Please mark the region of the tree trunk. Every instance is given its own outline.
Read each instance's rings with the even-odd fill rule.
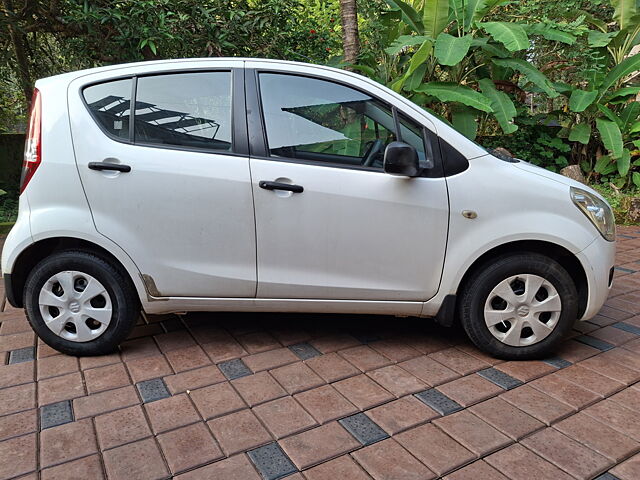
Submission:
[[[16,62],[18,77],[25,99],[27,106],[30,103],[33,90],[33,83],[31,77],[27,55],[25,49],[25,39],[21,32],[17,30],[16,26],[9,20],[8,29],[10,38],[16,57]],[[11,0],[3,0],[4,11],[7,16],[15,14]]]
[[[360,47],[358,29],[357,6],[357,0],[340,0],[343,45],[344,53],[344,62],[351,64],[355,64],[359,55]]]

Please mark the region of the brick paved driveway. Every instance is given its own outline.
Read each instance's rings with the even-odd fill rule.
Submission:
[[[152,317],[141,321],[120,352],[108,356],[80,359],[61,355],[35,340],[22,312],[11,308],[0,316],[0,478],[84,479],[158,479],[162,478],[244,480],[286,477],[290,479],[427,479],[443,476],[448,479],[552,479],[589,478],[637,480],[640,474],[640,227],[619,228],[618,266],[612,296],[598,316],[582,325],[554,356],[545,361],[499,362],[480,353],[457,331],[439,328],[415,319],[305,315],[222,314]]]

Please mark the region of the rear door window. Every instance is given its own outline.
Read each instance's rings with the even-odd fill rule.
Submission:
[[[230,151],[232,146],[232,116],[231,71],[169,74],[139,77],[137,81],[134,123],[134,138],[136,144],[167,145],[199,149]]]

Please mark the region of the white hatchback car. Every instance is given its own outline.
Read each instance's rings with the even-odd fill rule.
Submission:
[[[459,319],[472,341],[480,348],[498,357],[520,359],[545,355],[570,331],[575,320],[593,318],[605,301],[613,278],[615,226],[611,208],[596,192],[579,183],[516,159],[497,158],[424,110],[389,89],[357,74],[321,66],[260,59],[190,59],[118,65],[74,72],[37,81],[25,152],[18,221],[7,237],[1,257],[8,302],[26,310],[29,321],[43,341],[66,354],[93,355],[112,351],[130,332],[141,308],[146,312],[227,311],[328,312],[430,317],[447,326]]]

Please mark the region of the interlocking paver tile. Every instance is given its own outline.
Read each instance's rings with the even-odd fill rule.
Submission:
[[[540,377],[556,370],[554,367],[541,361],[510,361],[499,364],[495,368],[523,382],[528,382],[536,378]]]
[[[190,395],[201,415],[206,419],[212,418],[230,413],[247,407],[242,399],[228,382],[224,382],[195,390],[190,393]]]
[[[41,468],[62,463],[69,461],[97,452],[97,444],[93,426],[90,419],[86,419],[43,430],[40,435],[40,446],[39,450]]]
[[[462,375],[466,375],[470,373],[490,367],[488,363],[481,360],[476,357],[469,355],[454,347],[436,352],[429,355],[429,357],[435,360]]]
[[[35,357],[35,351],[34,347],[26,347],[14,350],[9,352],[9,356],[8,363],[10,364],[14,364],[26,362],[33,361]]]
[[[600,355],[589,358],[577,364],[580,366],[585,367],[605,376],[627,385],[634,383],[640,379],[640,372],[629,368],[619,363],[607,358],[604,358]]]
[[[360,344],[359,341],[350,335],[346,334],[333,334],[331,335],[313,339],[309,342],[312,346],[322,353],[328,353],[349,348]]]
[[[392,435],[417,425],[424,423],[439,416],[437,412],[413,396],[407,396],[372,409],[365,412],[371,419],[379,425],[387,432]]]
[[[222,452],[214,440],[209,430],[204,423],[197,423],[192,425],[179,428],[159,435],[158,441],[172,473],[176,473],[204,464],[208,463],[223,456]]]
[[[611,473],[615,474],[615,476],[621,480],[637,480],[640,476],[640,454],[638,454],[633,457],[622,463],[611,470]]]
[[[292,397],[284,397],[260,405],[253,408],[253,412],[259,417],[273,436],[277,439],[305,430],[317,424],[316,421]]]
[[[444,431],[450,436],[478,456],[483,456],[488,454],[513,442],[506,436],[467,410],[434,420],[433,423]]]
[[[136,390],[133,386],[128,386],[77,398],[73,400],[73,406],[76,418],[81,418],[93,416],[140,403]]]
[[[485,369],[479,371],[477,374],[506,390],[512,389],[522,384],[523,382],[511,376],[504,372],[493,367]]]
[[[364,445],[369,445],[389,437],[388,434],[367,416],[363,413],[359,413],[339,420],[339,423],[349,431],[358,441]]]
[[[38,382],[38,401],[39,405],[43,405],[71,399],[85,395],[84,387],[81,374],[78,372],[56,377],[49,378]]]
[[[316,421],[322,424],[348,415],[359,411],[356,407],[339,393],[331,385],[326,385],[294,395],[295,399],[314,417]]]
[[[614,461],[619,461],[627,457],[640,449],[640,444],[627,436],[622,434],[610,427],[581,412],[553,425],[556,429],[602,455]]]
[[[289,345],[288,348],[298,357],[303,360],[307,360],[311,358],[316,357],[322,354],[306,341],[302,343],[298,343],[293,345]]]
[[[566,341],[559,346],[555,352],[557,356],[573,363],[583,360],[597,354],[601,353],[601,351],[593,347],[576,341],[571,339]]]
[[[606,399],[585,409],[584,413],[628,436],[640,442],[640,417],[631,410],[621,405],[610,399]]]
[[[192,403],[186,394],[181,394],[176,396],[170,397],[153,402],[145,404],[144,407],[150,422],[152,429],[156,434],[192,423],[199,421],[200,417],[197,412]]]
[[[33,347],[35,343],[35,335],[33,331],[28,331],[26,332],[0,336],[0,352],[16,350],[29,347]]]
[[[250,458],[265,480],[273,480],[281,478],[297,471],[296,468],[277,443],[272,443],[247,452]]]
[[[264,371],[252,375],[233,380],[233,385],[238,391],[244,400],[251,406],[266,402],[286,395],[286,391],[279,385],[269,373]]]
[[[362,410],[376,406],[387,401],[392,400],[394,396],[364,374],[363,374],[331,384],[352,403]]]
[[[396,365],[390,365],[366,373],[380,385],[393,394],[398,398],[408,394],[415,393],[424,389],[428,386],[416,377]]]
[[[579,365],[572,366],[554,373],[559,377],[577,384],[578,385],[602,396],[608,396],[625,387],[623,383],[600,374],[593,370]]]
[[[121,361],[120,352],[116,352],[111,354],[99,356],[87,357],[80,357],[79,360],[81,370],[85,370],[113,364],[120,363]]]
[[[461,375],[456,372],[427,356],[421,356],[398,364],[403,368],[431,386],[435,386],[458,378]]]
[[[193,390],[202,387],[221,382],[225,380],[225,378],[216,365],[210,365],[208,366],[168,376],[163,378],[167,387],[172,394],[183,392],[187,390]]]
[[[95,418],[95,425],[100,446],[102,450],[108,449],[146,437],[151,435],[151,431],[143,412],[141,406],[134,406],[101,415]]]
[[[310,367],[321,377],[328,382],[333,382],[359,374],[359,370],[343,358],[334,352],[305,360],[305,363]]]
[[[604,471],[614,463],[601,455],[552,428],[546,428],[524,439],[521,443],[531,450],[577,478],[590,479]]]
[[[253,373],[241,359],[232,359],[218,364],[218,367],[227,379],[231,380],[239,378],[250,375]]]
[[[161,351],[165,353],[165,354],[170,351],[192,346],[196,344],[194,339],[188,331],[184,330],[185,331],[179,331],[157,335],[154,337]]]
[[[478,460],[444,477],[444,480],[510,480],[497,470],[482,460]]]
[[[136,383],[147,380],[173,374],[174,373],[164,355],[144,357],[132,360],[126,362],[126,366],[134,382]]]
[[[499,397],[496,397],[471,407],[469,410],[497,429],[511,438],[517,440],[531,433],[544,427],[543,423],[519,409],[515,407]]]
[[[501,398],[507,401],[516,407],[548,425],[569,415],[574,412],[574,408],[547,395],[527,385],[524,385],[502,394]]]
[[[432,424],[427,424],[405,431],[393,437],[398,442],[431,470],[440,476],[445,474],[459,467],[464,465],[474,459],[475,455]]]
[[[291,364],[295,362],[299,362],[299,358],[288,348],[278,348],[276,349],[254,354],[244,357],[243,360],[250,369],[255,372],[276,368],[284,365]]]
[[[621,345],[627,342],[637,338],[637,334],[624,328],[616,328],[615,325],[627,325],[620,322],[613,325],[602,328],[592,332],[589,335],[594,338],[615,346]]]
[[[462,406],[448,397],[443,393],[435,389],[430,389],[415,394],[416,397],[434,410],[443,415],[447,415],[462,409]]]
[[[10,438],[20,436],[37,431],[38,429],[38,415],[36,409],[30,410],[0,417],[0,442]]]
[[[285,388],[289,394],[293,394],[319,386],[325,383],[323,379],[318,376],[312,369],[302,362],[296,362],[296,363],[278,368],[270,371],[271,375],[277,380],[279,384]]]
[[[169,473],[166,466],[159,449],[154,440],[150,438],[115,448],[104,452],[103,456],[106,470],[109,480],[160,480],[168,477]],[[140,461],[141,457],[145,461]]]
[[[360,447],[360,443],[340,425],[336,422],[332,422],[281,440],[280,444],[289,457],[299,469],[307,468],[345,453]]]
[[[81,479],[102,480],[104,477],[102,466],[98,455],[92,455],[90,456],[60,465],[44,469],[41,474],[41,480],[58,480]]]
[[[201,346],[213,362],[220,362],[229,360],[240,357],[247,353],[238,342],[235,341],[227,332],[224,333],[211,341],[204,343]]]
[[[440,391],[461,405],[465,407],[492,397],[503,391],[500,387],[493,383],[478,375],[472,374],[438,386],[435,388]]]
[[[73,411],[69,399],[64,401],[46,405],[40,408],[40,419],[41,429],[49,428],[71,422],[74,420],[73,415]]]
[[[34,372],[33,363],[27,362],[11,365],[0,365],[0,388],[2,388],[34,382]],[[2,358],[0,353],[0,359]]]
[[[307,480],[335,480],[339,479],[360,480],[370,480],[371,477],[355,462],[351,458],[349,455],[345,455],[321,464],[303,472]]]
[[[119,363],[90,369],[84,371],[84,377],[88,392],[93,393],[125,386],[131,384],[131,380],[123,363]]]
[[[245,349],[248,353],[257,353],[275,349],[281,346],[277,340],[273,336],[266,332],[254,332],[236,337],[239,342]]]
[[[237,480],[263,480],[254,467],[246,455],[235,455],[233,457],[213,463],[174,477],[179,480],[208,480],[212,479]]]
[[[217,418],[208,422],[208,424],[218,442],[227,456],[254,448],[272,441],[272,438],[261,423],[249,408],[241,411],[237,412]]]
[[[372,344],[372,348],[394,362],[401,362],[420,356],[420,352],[412,347],[401,342],[393,340],[382,340]]]
[[[392,363],[388,358],[377,352],[367,345],[361,345],[340,351],[339,354],[344,358],[363,372],[373,370]]]
[[[610,397],[613,401],[639,413],[640,413],[640,388],[636,388],[640,385],[636,383],[635,388],[628,388]]]
[[[166,386],[161,378],[154,378],[156,379],[147,380],[137,383],[136,386],[142,398],[143,402],[147,403],[159,400],[171,396],[166,387]]]
[[[575,408],[582,408],[593,403],[601,398],[598,394],[584,388],[577,384],[564,379],[556,374],[551,374],[535,380],[529,384],[536,389],[561,401]]]
[[[397,479],[416,480],[428,480],[436,477],[436,475],[424,465],[417,460],[404,448],[393,439],[388,439],[366,447],[353,453],[353,457],[377,480],[393,480]]]
[[[34,471],[37,465],[36,440],[36,435],[32,434],[11,439],[0,443],[0,459],[4,459],[0,463],[0,478],[6,479],[13,478],[26,473]]]
[[[55,356],[39,359],[37,363],[37,377],[39,380],[50,377],[57,376],[74,372],[79,370],[78,359],[75,357],[64,355],[55,355]]]
[[[489,464],[512,480],[550,479],[557,480],[570,480],[574,478],[567,474],[551,463],[543,459],[531,451],[519,444],[515,444],[499,451],[485,458]]]

